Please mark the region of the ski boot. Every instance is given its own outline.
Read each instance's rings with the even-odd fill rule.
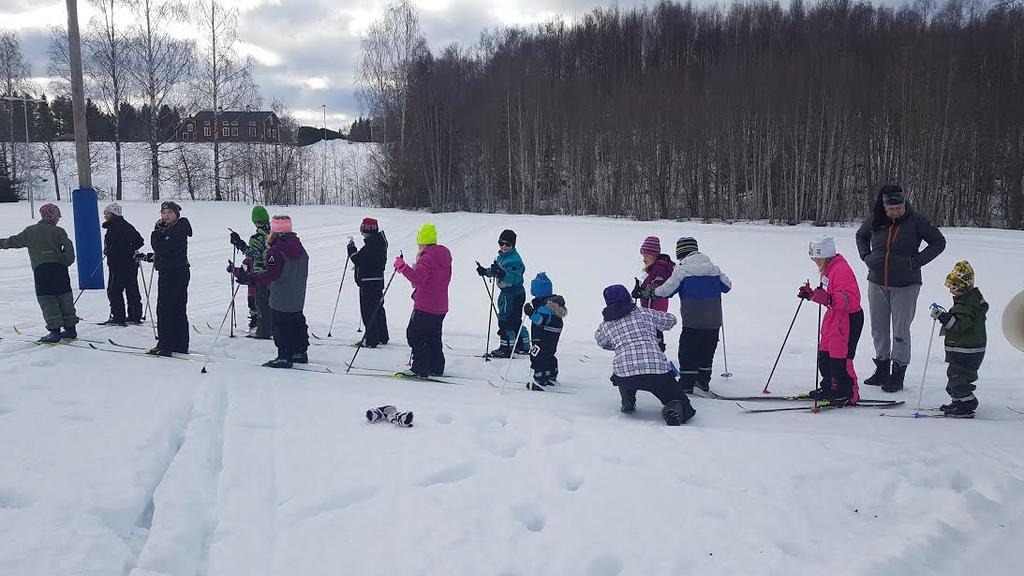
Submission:
[[[163,350],[158,347],[154,347],[146,351],[146,354],[155,356],[170,357],[172,356],[172,352],[168,350],[168,351]]]
[[[969,399],[964,400],[958,399],[954,399],[948,409],[944,406],[943,413],[946,417],[967,419],[974,418],[976,409],[978,405],[977,399],[973,397],[969,397]]]
[[[510,346],[503,345],[498,348],[488,353],[488,357],[493,358],[505,359],[509,358],[513,354]]]
[[[61,332],[58,330],[51,330],[48,334],[40,338],[39,338],[38,342],[43,343],[52,344],[56,344],[61,342]]]
[[[294,353],[291,357],[291,362],[295,364],[309,364],[308,353],[304,352],[302,353]]]
[[[98,325],[105,326],[110,326],[127,327],[127,320],[120,320],[113,318],[115,317],[111,317]]]
[[[423,379],[428,378],[428,376],[415,373],[415,372],[409,369],[394,374],[398,377],[410,379]]]
[[[61,339],[73,340],[77,339],[77,332],[76,327],[72,326],[70,327],[66,327],[64,331],[60,332]]]
[[[293,367],[293,361],[289,358],[276,358],[263,364],[264,367],[276,368],[281,369],[288,369]]]

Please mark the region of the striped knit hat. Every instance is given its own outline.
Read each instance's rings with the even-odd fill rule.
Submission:
[[[658,237],[654,236],[648,236],[643,242],[640,249],[640,253],[643,255],[659,255],[661,251],[660,241]]]
[[[692,237],[685,236],[678,239],[676,245],[676,255],[677,259],[681,260],[691,253],[698,251],[698,245],[696,240]]]
[[[293,231],[292,222],[291,218],[286,215],[274,215],[271,221],[271,233],[289,233]]]

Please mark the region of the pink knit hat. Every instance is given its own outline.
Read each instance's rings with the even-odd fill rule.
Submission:
[[[643,255],[659,255],[661,252],[660,241],[658,237],[652,236],[648,236],[643,242],[640,249],[640,253]]]
[[[289,233],[293,231],[292,225],[292,221],[289,216],[283,215],[274,215],[271,221],[271,233]]]

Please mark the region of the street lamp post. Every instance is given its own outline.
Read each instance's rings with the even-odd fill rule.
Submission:
[[[44,101],[26,97],[6,96],[1,98],[10,102],[13,107],[13,102],[18,101],[22,102],[23,106],[23,111],[25,131],[26,154],[27,158],[31,154],[30,145],[30,137],[27,111],[29,103],[40,103]],[[33,194],[32,185],[31,162],[27,160],[25,170],[28,175],[25,179],[27,186],[27,192],[30,202],[30,218],[35,218],[34,198]]]

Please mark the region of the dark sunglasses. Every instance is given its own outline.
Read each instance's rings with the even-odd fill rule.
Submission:
[[[498,244],[500,246],[511,246],[513,245],[509,242],[505,241],[499,241]]]

